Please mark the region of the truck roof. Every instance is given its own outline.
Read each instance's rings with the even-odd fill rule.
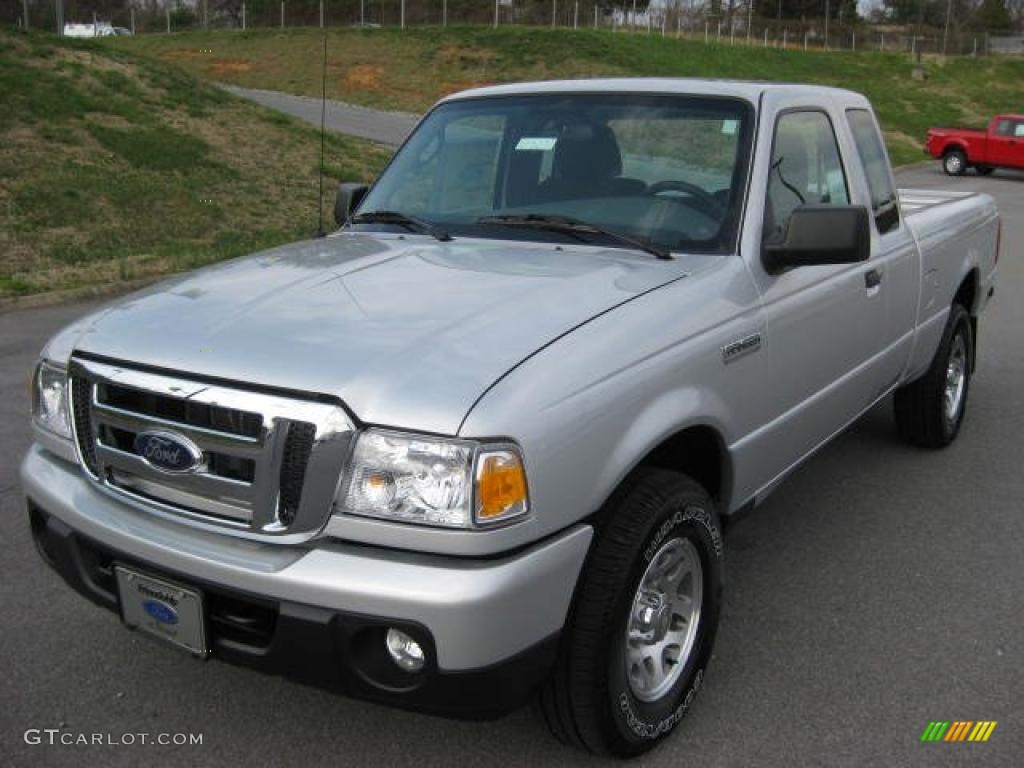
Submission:
[[[857,92],[832,87],[790,83],[698,78],[600,78],[525,82],[475,88],[452,94],[441,101],[483,97],[548,93],[673,93],[714,96],[732,96],[756,102],[761,95],[768,92],[799,95],[816,96],[822,99],[833,98],[867,104],[865,97]]]

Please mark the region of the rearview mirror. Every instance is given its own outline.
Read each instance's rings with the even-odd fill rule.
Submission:
[[[867,260],[870,255],[870,230],[868,209],[863,206],[806,205],[796,208],[791,214],[784,236],[780,242],[766,242],[762,249],[762,261],[767,271],[774,273],[790,267],[854,263]]]
[[[352,213],[358,206],[369,189],[368,185],[360,183],[342,182],[337,188],[334,212],[335,223],[340,227],[347,223]]]

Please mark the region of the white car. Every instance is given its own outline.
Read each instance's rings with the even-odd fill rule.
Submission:
[[[85,24],[73,23],[65,23],[63,33],[64,37],[79,38],[90,38],[110,36],[123,33],[117,32],[113,26],[108,22],[98,22]]]

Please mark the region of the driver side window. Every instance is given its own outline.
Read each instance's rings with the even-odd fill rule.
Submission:
[[[784,237],[792,212],[801,205],[849,205],[848,187],[834,131],[829,117],[821,111],[796,111],[782,114],[777,120],[770,167],[765,212],[764,240],[777,241]]]

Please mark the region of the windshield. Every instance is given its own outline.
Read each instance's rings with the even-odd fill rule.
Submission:
[[[371,220],[353,225],[358,230],[395,230],[395,221],[365,216],[380,211],[417,218],[451,235],[556,241],[581,238],[578,232],[560,231],[558,227],[522,226],[521,217],[562,217],[592,225],[586,239],[603,245],[630,247],[611,235],[621,235],[665,249],[722,253],[733,250],[751,140],[752,108],[741,100],[661,94],[545,94],[471,99],[445,103],[431,112],[401,149],[359,207],[358,214]]]

